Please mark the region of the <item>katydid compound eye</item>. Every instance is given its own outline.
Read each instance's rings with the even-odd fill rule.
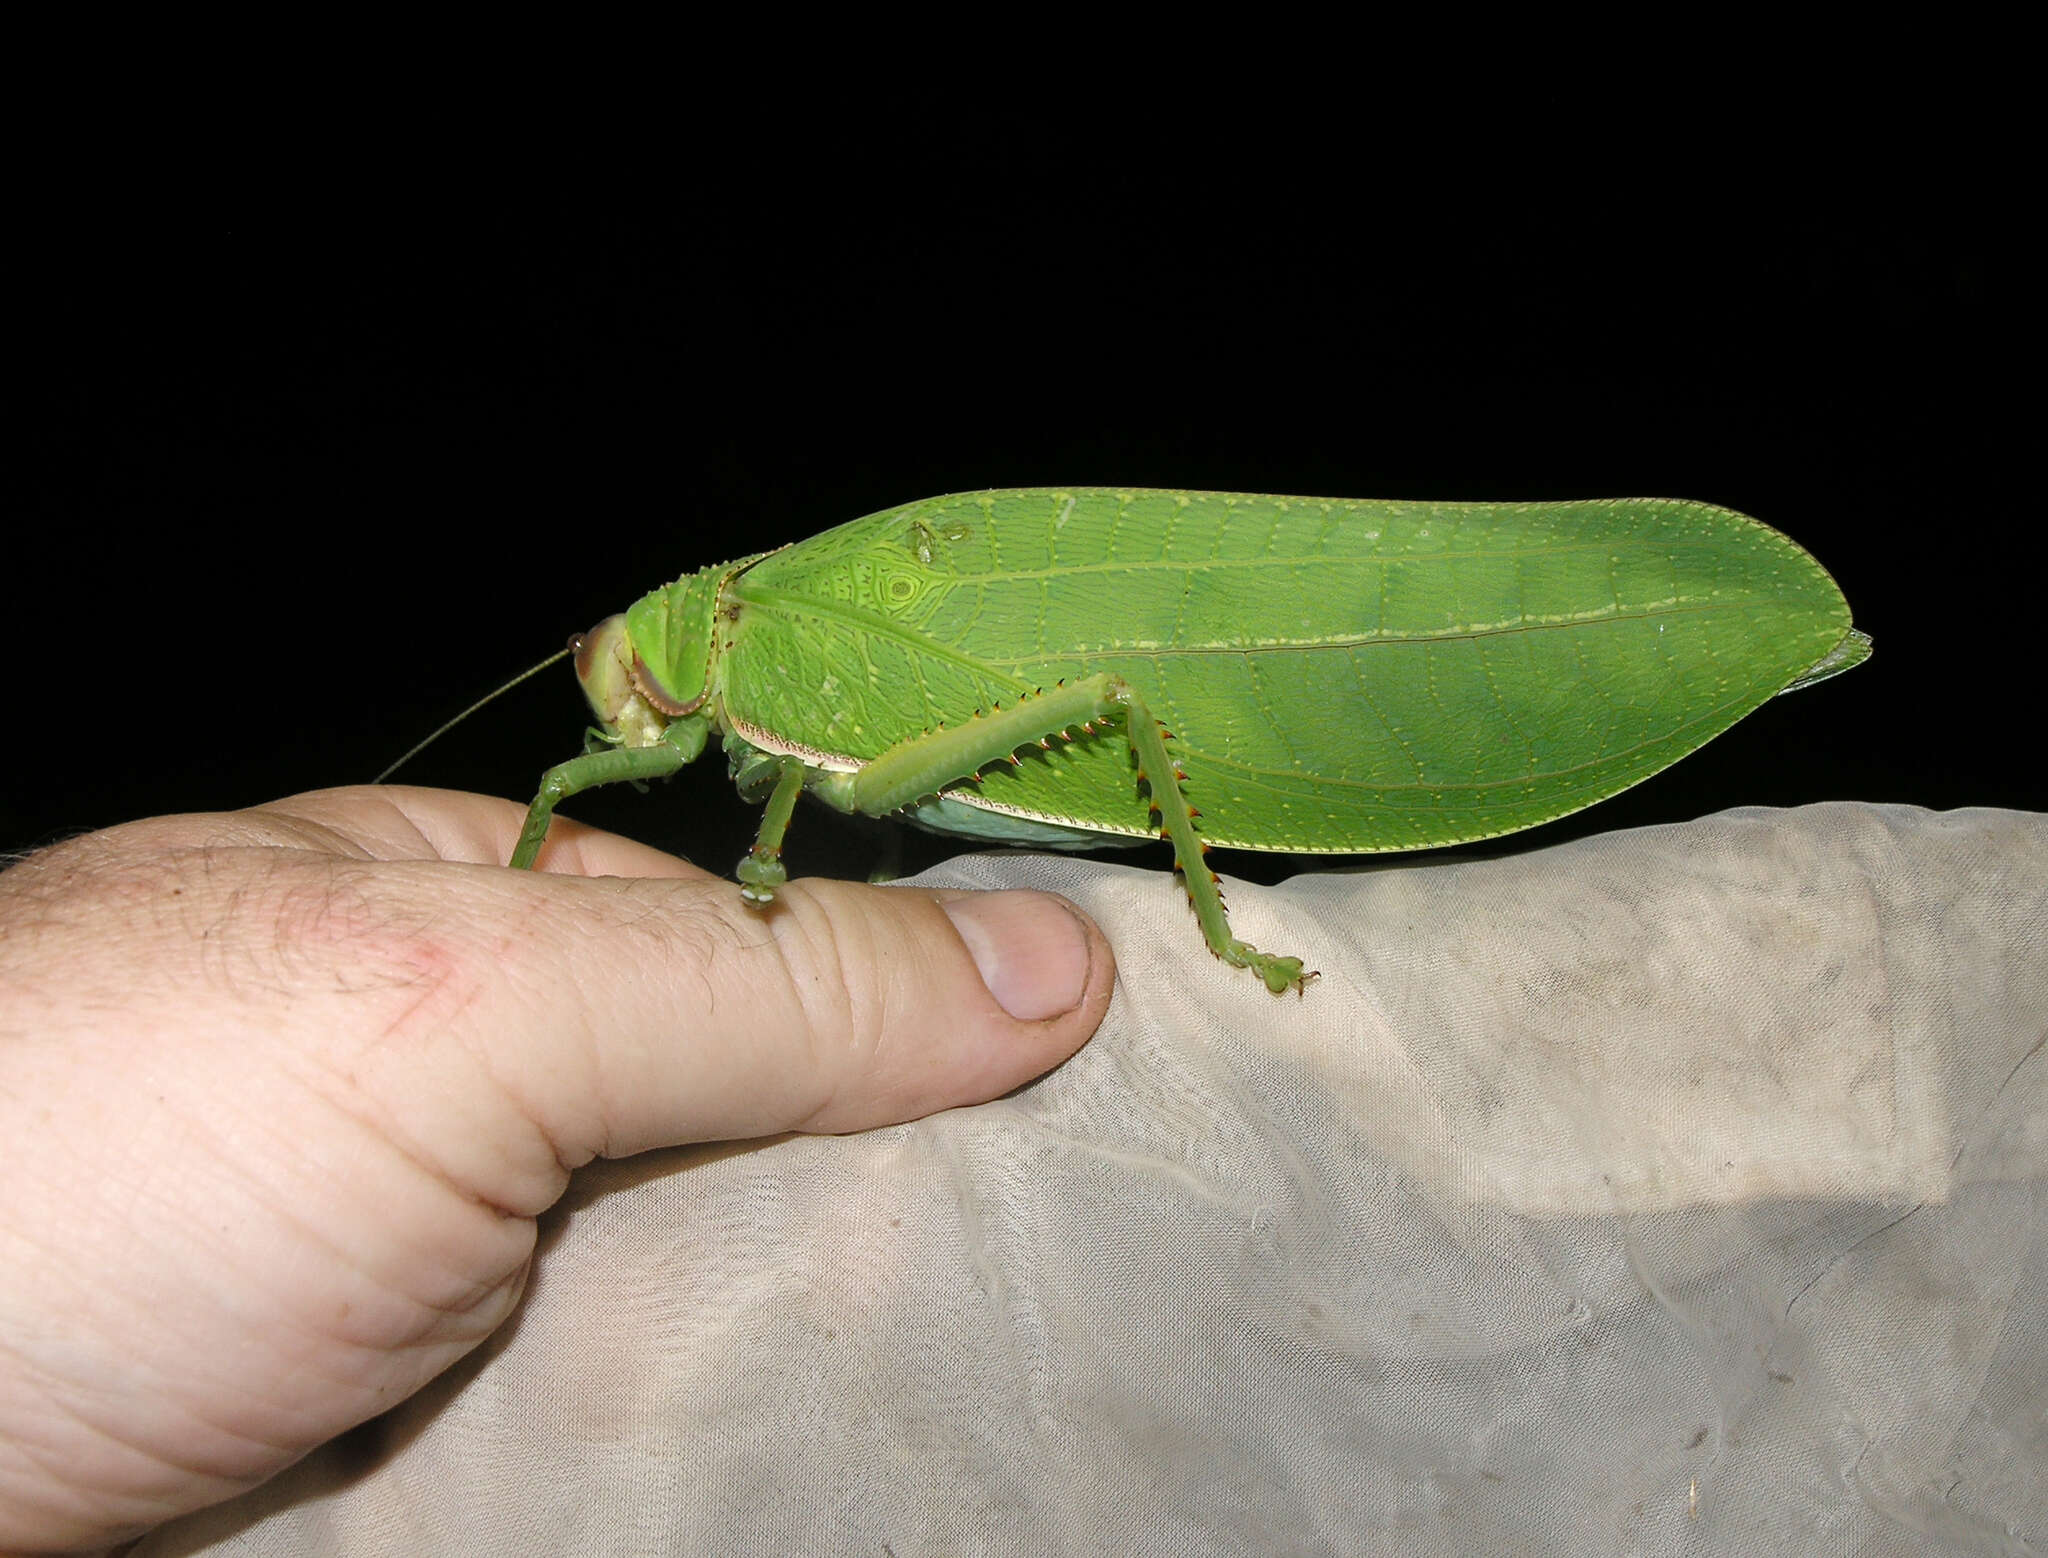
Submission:
[[[592,674],[598,653],[608,650],[614,640],[624,636],[624,616],[614,615],[585,632],[576,634],[569,639],[567,647],[574,657],[574,666],[579,679],[587,684]]]

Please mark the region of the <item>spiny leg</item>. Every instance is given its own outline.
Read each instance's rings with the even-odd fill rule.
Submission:
[[[1190,808],[1181,794],[1159,723],[1129,683],[1109,673],[1101,673],[1031,695],[1005,709],[998,707],[959,726],[898,744],[854,773],[830,776],[816,786],[821,798],[844,809],[882,816],[974,774],[991,762],[1010,757],[1018,748],[1121,713],[1142,777],[1150,784],[1152,807],[1174,852],[1204,936],[1212,952],[1234,966],[1252,968],[1275,994],[1300,988],[1316,975],[1304,972],[1300,959],[1266,954],[1231,934],[1220,890],[1204,859]]]
[[[1299,958],[1264,953],[1231,933],[1218,878],[1209,869],[1192,821],[1196,814],[1183,797],[1178,781],[1183,777],[1167,753],[1163,728],[1136,694],[1126,688],[1126,733],[1139,765],[1139,777],[1149,783],[1152,817],[1163,823],[1162,836],[1170,839],[1186,889],[1211,952],[1233,966],[1253,969],[1275,995],[1292,989],[1299,993],[1317,974],[1305,970]]]
[[[814,784],[815,794],[838,809],[877,817],[889,814],[974,775],[993,762],[1012,758],[1016,750],[1107,718],[1119,711],[1119,700],[1109,685],[1114,679],[1104,675],[1062,685],[977,714],[965,722],[898,743],[854,772],[829,774]]]

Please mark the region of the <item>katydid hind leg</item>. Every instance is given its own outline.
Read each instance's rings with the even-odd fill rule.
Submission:
[[[882,816],[973,775],[990,763],[1011,758],[1018,749],[1121,715],[1162,836],[1171,843],[1192,904],[1210,950],[1229,964],[1253,970],[1275,994],[1301,989],[1316,974],[1304,970],[1301,959],[1265,953],[1231,933],[1218,881],[1207,867],[1190,808],[1179,787],[1179,773],[1166,752],[1161,725],[1135,690],[1119,676],[1101,673],[1069,682],[981,714],[962,724],[901,743],[852,774],[832,776],[819,787],[822,798],[845,809]]]
[[[1164,728],[1139,697],[1125,687],[1127,737],[1138,762],[1139,776],[1149,787],[1151,815],[1175,850],[1176,865],[1211,952],[1230,965],[1253,970],[1276,996],[1293,989],[1298,995],[1319,974],[1305,969],[1301,958],[1265,953],[1232,933],[1217,875],[1206,865],[1205,848],[1194,827],[1195,810],[1189,805],[1179,785],[1184,776],[1168,754]]]

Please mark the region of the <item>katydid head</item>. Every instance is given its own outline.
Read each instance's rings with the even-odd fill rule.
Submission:
[[[635,655],[625,614],[616,614],[572,639],[569,646],[579,683],[599,724],[628,747],[650,746],[657,742],[669,719],[645,698],[635,672]]]
[[[719,641],[720,592],[727,581],[754,558],[689,575],[642,598],[622,614],[611,617],[571,641],[578,677],[590,706],[607,733],[625,747],[636,748],[679,739],[674,728],[691,722],[709,729],[707,705],[712,698]]]
[[[571,655],[586,699],[610,741],[630,749],[665,744],[695,756],[707,739],[713,719],[705,707],[712,697],[720,594],[725,583],[766,554],[694,573],[648,595],[628,609],[571,638],[567,646],[494,690],[428,735],[373,780],[380,784],[434,741],[499,696]]]

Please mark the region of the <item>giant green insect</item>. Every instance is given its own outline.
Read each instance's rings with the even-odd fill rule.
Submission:
[[[1848,669],[1870,652],[1835,582],[1798,544],[1741,513],[1673,499],[1508,503],[1385,502],[1082,487],[969,493],[904,504],[781,549],[685,575],[573,641],[578,676],[599,722],[582,755],[547,771],[511,863],[532,866],[560,801],[595,785],[667,775],[698,757],[716,731],[743,797],[767,802],[756,844],[737,870],[747,902],[765,908],[786,878],[780,848],[798,795],[976,840],[1069,848],[1166,837],[1210,951],[1281,993],[1312,978],[1298,958],[1261,951],[1233,936],[1206,847],[1333,854],[1409,850],[1493,837],[1568,814],[1648,778],[1774,696]]]

